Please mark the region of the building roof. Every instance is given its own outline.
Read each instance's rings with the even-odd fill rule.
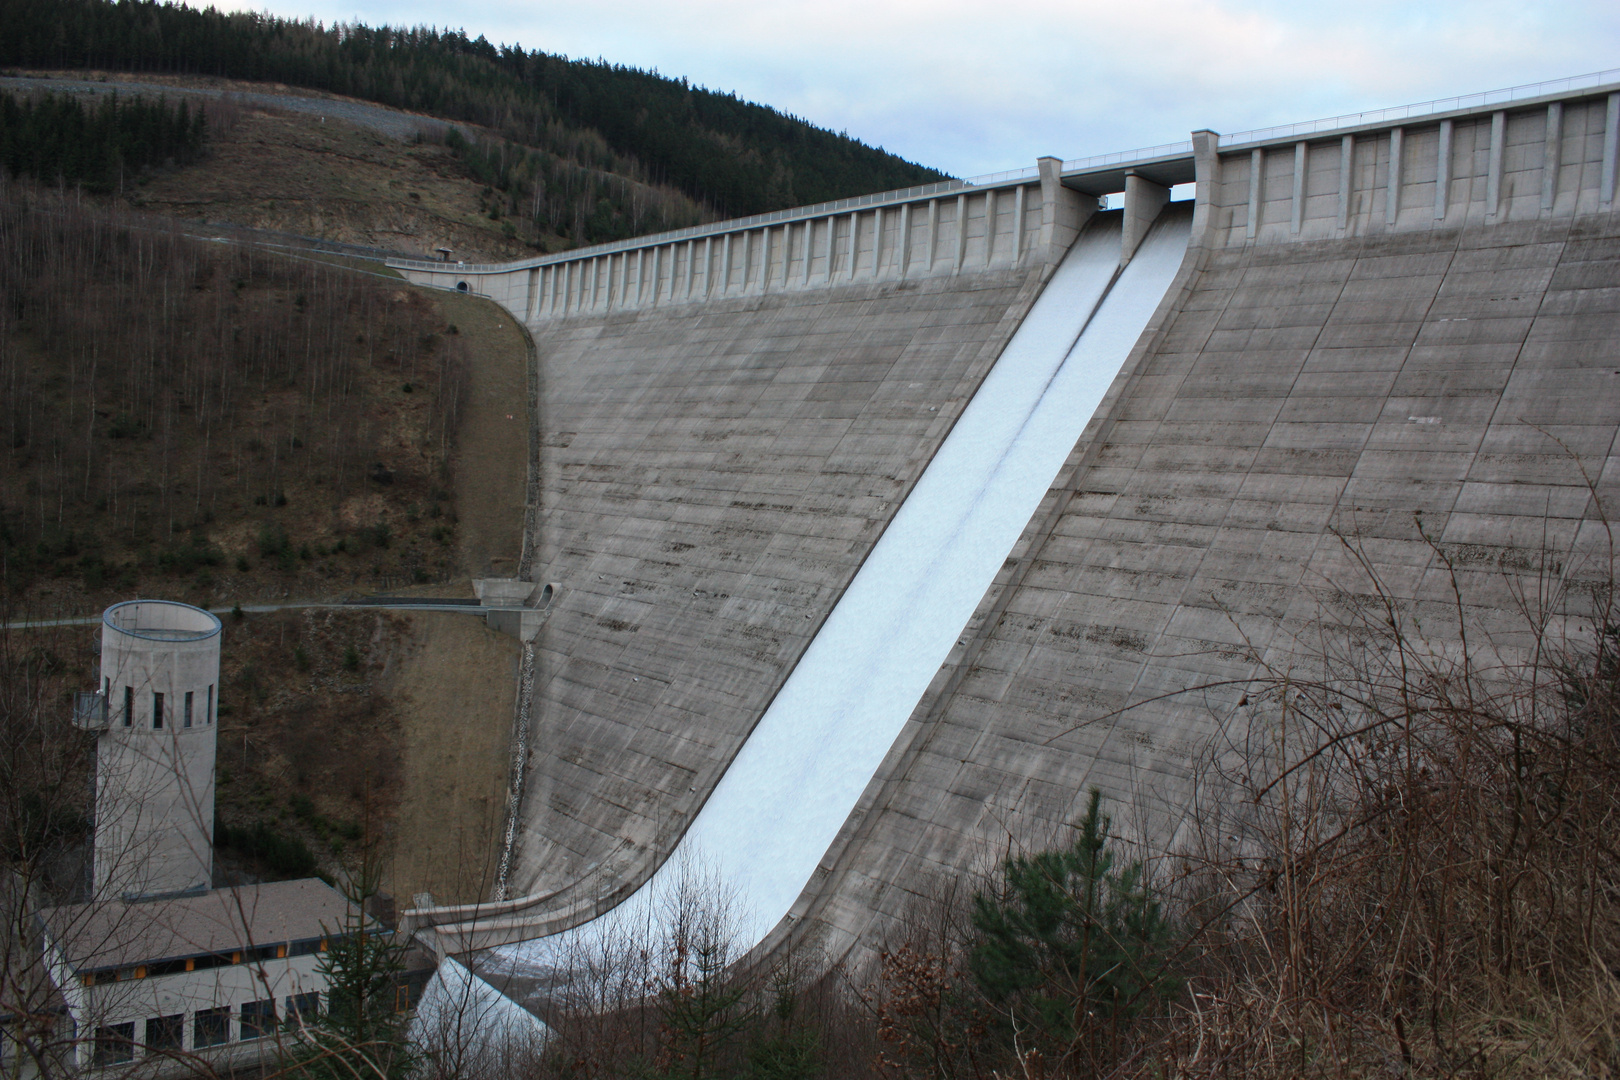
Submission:
[[[193,895],[134,902],[118,900],[45,908],[39,914],[48,935],[75,971],[105,969],[242,950],[339,934],[347,927],[356,910],[341,893],[317,878],[218,889]]]

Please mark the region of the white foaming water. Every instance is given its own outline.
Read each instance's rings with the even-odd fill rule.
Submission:
[[[1089,421],[1176,274],[1190,235],[1190,215],[1175,207],[1157,224],[1110,291],[1120,248],[1119,221],[1095,222],[1079,237],[679,844],[674,855],[634,895],[609,914],[567,933],[494,949],[495,965],[538,972],[618,927],[646,925],[686,867],[698,862],[738,900],[738,954],[760,941],[789,911],[901,730]]]

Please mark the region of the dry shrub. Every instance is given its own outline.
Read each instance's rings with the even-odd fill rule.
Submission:
[[[977,940],[964,897],[997,887],[994,876],[943,883],[895,928],[866,994],[882,1049],[877,1063],[885,1075],[908,1078],[1073,1077],[1612,1076],[1620,1069],[1620,844],[1620,629],[1609,553],[1579,565],[1566,553],[1500,552],[1493,566],[1463,562],[1456,550],[1430,545],[1450,595],[1417,603],[1390,590],[1353,541],[1345,542],[1366,576],[1325,596],[1320,616],[1280,651],[1253,654],[1257,674],[1200,770],[1201,828],[1189,849],[1159,860],[1160,894],[1177,913],[1182,944],[1173,964],[1187,989],[1167,1008],[1112,1022],[1095,1016],[1082,1053],[1056,1054],[997,1018],[974,978],[971,956]]]
[[[1395,596],[1364,559],[1368,589],[1333,605],[1288,666],[1265,665],[1211,771],[1244,794],[1237,816],[1206,832],[1204,848],[1189,860],[1182,890],[1210,920],[1192,993],[1166,1058],[1179,1076],[1276,1075],[1585,1076],[1614,1074],[1620,955],[1620,856],[1615,845],[1620,779],[1620,644],[1610,573],[1583,581],[1566,571],[1567,558],[1503,559],[1493,574],[1456,566],[1455,553],[1433,545],[1453,591],[1439,635],[1424,628],[1438,613]],[[1503,620],[1503,596],[1518,610]]]

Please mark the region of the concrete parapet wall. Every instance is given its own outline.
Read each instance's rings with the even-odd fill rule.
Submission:
[[[912,198],[901,194],[872,206],[832,212],[789,214],[779,223],[755,224],[753,219],[705,227],[679,239],[656,237],[511,264],[467,267],[427,263],[392,262],[415,283],[475,293],[493,299],[533,328],[559,318],[702,303],[734,297],[831,288],[848,284],[971,274],[1057,262],[1068,243],[1043,246],[1043,190],[1054,193],[1051,185],[1013,181]],[[1075,192],[1063,192],[1064,203],[1080,198]]]
[[[1358,129],[1221,152],[1219,184],[1212,202],[1219,245],[1270,243],[1453,228],[1468,224],[1536,220],[1608,211],[1614,202],[1620,91],[1600,91],[1500,108],[1485,107],[1383,128]]]

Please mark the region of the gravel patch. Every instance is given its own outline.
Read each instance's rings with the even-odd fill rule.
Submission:
[[[226,96],[244,104],[276,108],[322,118],[329,116],[400,141],[407,141],[421,131],[436,132],[453,126],[468,134],[465,128],[434,118],[364,103],[321,97],[206,88],[190,88],[141,82],[82,80],[18,76],[0,77],[0,88],[15,90],[94,94],[112,93],[219,99]]]

